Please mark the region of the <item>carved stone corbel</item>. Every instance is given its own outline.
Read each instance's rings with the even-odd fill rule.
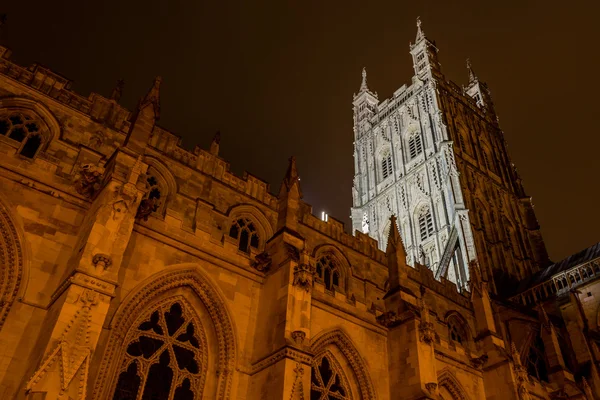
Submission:
[[[82,164],[75,178],[75,188],[78,193],[88,198],[92,198],[99,189],[100,189],[102,177],[105,171],[103,167],[91,164]]]
[[[308,292],[312,289],[315,271],[315,269],[313,265],[303,263],[295,266],[294,271],[293,286],[298,286]]]
[[[255,260],[252,265],[254,269],[255,269],[260,272],[268,272],[271,266],[272,259],[268,252],[267,253],[266,251],[256,255]]]

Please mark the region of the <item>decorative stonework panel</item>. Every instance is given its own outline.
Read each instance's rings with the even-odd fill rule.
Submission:
[[[23,257],[21,245],[14,225],[10,217],[8,210],[0,202],[0,331],[12,305],[16,298],[23,275]]]

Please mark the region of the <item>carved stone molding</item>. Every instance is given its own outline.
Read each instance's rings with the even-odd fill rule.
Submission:
[[[315,272],[314,266],[307,264],[299,264],[294,267],[294,272],[293,285],[298,286],[307,292],[308,292],[312,289]]]
[[[286,346],[262,359],[258,361],[252,365],[250,374],[253,375],[267,368],[285,358],[290,359],[298,363],[301,363],[306,365],[310,365],[312,360],[312,355],[303,351]]]
[[[158,210],[159,206],[159,200],[155,199],[146,198],[141,200],[140,204],[137,210],[135,218],[140,219],[147,221],[149,216],[154,212]]]
[[[368,370],[361,355],[359,354],[351,340],[346,333],[338,329],[320,335],[313,339],[309,350],[314,354],[318,354],[324,351],[328,345],[335,345],[341,352],[347,360],[355,374],[357,378],[360,392],[363,400],[373,400],[377,398]]]
[[[438,376],[438,388],[444,387],[451,394],[453,399],[460,400],[467,400],[466,392],[455,376],[447,369],[444,369]]]
[[[478,369],[481,369],[486,362],[488,361],[488,357],[487,354],[485,354],[479,357],[474,357],[470,358],[470,362],[472,366]]]
[[[295,377],[290,400],[304,400],[304,391],[302,379],[304,373],[304,369],[300,363],[297,363],[295,369],[294,368]]]
[[[75,178],[75,188],[78,193],[86,197],[91,198],[97,193],[101,186],[101,182],[105,169],[99,166],[91,164],[85,164],[80,166],[80,168]]]
[[[23,257],[21,244],[14,224],[7,209],[0,202],[0,277],[4,277],[0,281],[0,329],[1,329],[11,307],[17,296],[23,274]]]

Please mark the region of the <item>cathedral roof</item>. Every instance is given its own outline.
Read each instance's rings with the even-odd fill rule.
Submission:
[[[551,265],[535,274],[528,279],[522,281],[516,293],[522,292],[533,286],[535,286],[549,280],[554,276],[560,273],[568,270],[579,265],[584,264],[597,258],[600,258],[600,242],[599,242],[560,261]]]

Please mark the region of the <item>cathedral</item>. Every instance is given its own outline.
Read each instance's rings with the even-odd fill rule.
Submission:
[[[358,93],[354,95],[354,179],[351,235],[335,217],[321,219],[304,200],[294,156],[273,194],[268,183],[250,174],[234,176],[227,161],[219,156],[220,138],[217,134],[208,148],[183,149],[180,138],[159,125],[161,78],[156,79],[133,111],[121,106],[122,81],[108,97],[93,93],[86,97],[72,91],[70,80],[39,64],[23,67],[10,60],[10,49],[0,46],[0,357],[0,399],[35,400],[238,400],[471,400],[600,399],[600,279],[600,243],[556,263],[549,260],[531,201],[509,156],[488,87],[467,64],[468,83],[462,87],[444,78],[435,42],[426,36],[418,20],[416,38],[408,48],[415,70],[411,81],[382,102],[369,87],[365,69]]]

